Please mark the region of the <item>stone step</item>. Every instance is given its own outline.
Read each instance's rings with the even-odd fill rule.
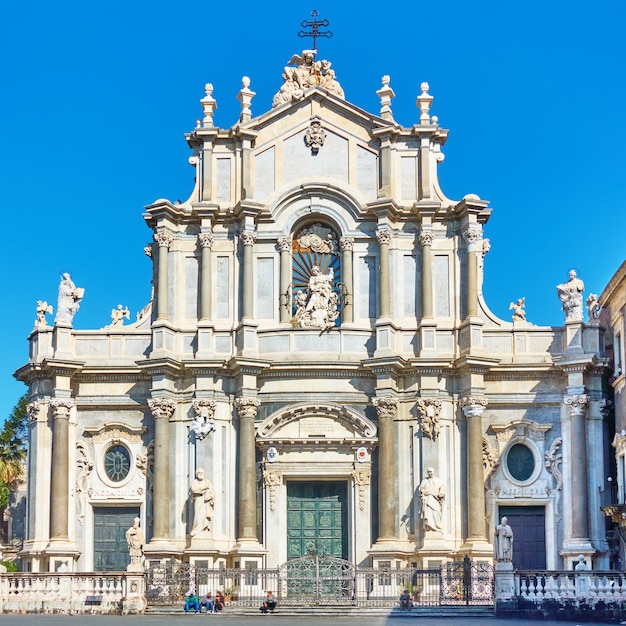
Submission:
[[[338,605],[334,606],[301,607],[289,606],[279,607],[274,613],[283,616],[309,616],[313,615],[322,616],[357,616],[410,617],[421,618],[425,617],[474,618],[489,618],[494,616],[494,606],[438,606],[416,607],[410,610],[403,610],[396,607],[363,607]],[[181,606],[164,606],[150,605],[146,611],[147,615],[180,615],[185,609]],[[231,606],[224,609],[224,614],[243,616],[255,616],[260,614],[258,607],[245,607]]]

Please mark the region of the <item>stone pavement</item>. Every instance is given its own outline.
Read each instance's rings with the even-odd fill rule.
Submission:
[[[319,617],[311,616],[301,617],[272,615],[244,616],[226,614],[219,616],[200,614],[194,614],[175,616],[95,616],[79,615],[75,616],[61,615],[0,615],[0,626],[63,626],[74,624],[78,626],[168,626],[189,625],[200,626],[199,621],[206,626],[206,621],[214,621],[225,626],[251,626],[261,623],[275,622],[275,626],[313,626],[337,624],[341,626],[456,626],[459,622],[458,618],[405,616],[383,617],[351,617]],[[564,626],[569,622],[557,621],[507,620],[480,617],[462,619],[463,626]],[[599,626],[603,623],[594,622]]]

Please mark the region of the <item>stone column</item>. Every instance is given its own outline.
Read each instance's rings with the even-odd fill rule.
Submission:
[[[247,318],[251,319],[254,317],[253,304],[254,291],[253,268],[253,245],[256,240],[256,232],[247,230],[242,232],[240,236],[243,247],[243,274],[242,278],[243,288],[243,318]]]
[[[380,301],[380,318],[389,318],[390,314],[390,284],[389,261],[389,246],[391,239],[391,232],[387,227],[376,232],[377,239],[380,247],[380,274],[379,279]]]
[[[69,421],[70,411],[73,406],[73,401],[56,399],[51,402],[54,426],[53,431],[51,481],[50,526],[50,536],[52,540],[68,540],[69,472]]]
[[[467,482],[468,542],[486,541],[485,506],[483,467],[482,432],[482,416],[487,403],[485,398],[469,396],[462,398],[460,404],[467,421]]]
[[[292,272],[291,257],[292,242],[290,237],[279,237],[277,242],[280,253],[280,283],[279,287],[280,293],[280,300],[279,304],[280,308],[280,323],[288,323],[292,317],[291,312],[291,276]]]
[[[169,513],[170,498],[169,493],[170,470],[169,447],[169,420],[173,415],[176,407],[175,402],[167,398],[148,399],[148,405],[153,416],[155,425],[153,485],[153,534],[152,541],[165,541],[169,539],[169,530],[170,526]]]
[[[354,237],[341,237],[340,241],[340,245],[342,252],[342,259],[341,276],[343,285],[342,302],[342,322],[351,324],[354,320],[353,305],[354,294],[353,283],[353,255]]]
[[[434,235],[431,231],[422,231],[419,236],[419,242],[422,248],[422,318],[433,318],[433,294],[432,271],[432,253],[431,248]]]
[[[212,313],[211,292],[212,292],[211,269],[211,257],[213,241],[213,236],[211,232],[201,233],[198,238],[201,246],[201,273],[200,298],[201,320],[207,320],[211,319]]]
[[[477,243],[479,238],[479,234],[477,230],[473,228],[469,228],[464,231],[463,236],[467,243],[467,318],[477,317],[478,313],[478,294],[477,271]]]
[[[587,452],[585,422],[585,411],[588,401],[588,397],[585,393],[578,395],[566,395],[563,402],[569,409],[571,431],[570,450],[571,486],[571,509],[572,539],[589,539],[589,524],[588,520],[589,514],[587,467]]]
[[[155,234],[155,239],[159,247],[158,275],[157,290],[157,318],[164,320],[168,318],[168,257],[169,247],[174,238],[168,233],[164,231],[160,231]]]
[[[239,485],[239,524],[238,541],[257,541],[256,530],[256,491],[255,418],[260,401],[255,398],[241,397],[236,399],[236,406],[239,418],[239,467],[238,471]]]
[[[397,502],[395,484],[396,472],[394,430],[394,419],[397,409],[397,399],[389,397],[376,397],[372,401],[378,415],[379,460],[378,465],[378,492],[379,540],[396,539],[396,534]]]

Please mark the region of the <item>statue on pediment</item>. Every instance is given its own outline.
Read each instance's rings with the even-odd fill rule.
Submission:
[[[331,68],[331,62],[325,60],[315,61],[316,50],[304,50],[301,55],[294,54],[283,71],[283,77],[284,83],[279,91],[273,98],[272,106],[276,107],[287,102],[294,102],[302,99],[306,90],[317,86],[343,99],[344,92],[336,78],[335,72]]]

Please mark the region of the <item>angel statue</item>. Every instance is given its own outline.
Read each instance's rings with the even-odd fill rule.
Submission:
[[[514,311],[512,318],[512,322],[526,321],[524,306],[525,308],[525,297],[523,298],[519,298],[515,303],[513,302],[510,303],[509,309]]]

